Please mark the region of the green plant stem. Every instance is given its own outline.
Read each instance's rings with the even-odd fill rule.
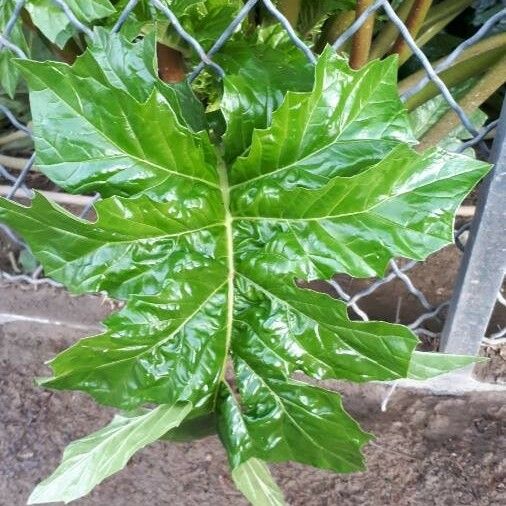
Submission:
[[[381,28],[381,30],[373,43],[370,54],[370,59],[381,58],[387,53],[396,39],[399,33],[397,28],[391,21]],[[401,20],[405,22],[412,7],[415,0],[405,0],[397,10],[397,13]]]
[[[450,11],[450,9],[445,16],[439,17],[431,24],[425,23],[422,27],[420,34],[416,41],[419,47],[423,46],[434,37],[440,33],[448,24],[462,12],[472,3],[472,0],[466,0]]]
[[[503,55],[506,48],[506,34],[497,34],[473,46],[465,51],[450,68],[441,73],[440,76],[447,86],[452,86],[469,78],[469,77],[478,76],[488,68],[496,63],[499,58]],[[406,101],[405,106],[410,111],[421,105],[435,96],[440,92],[433,82],[429,83],[421,90]],[[426,74],[423,69],[405,79],[399,83],[399,92],[403,93],[420,80]],[[443,60],[439,60],[434,64],[436,65]]]
[[[491,36],[466,49],[457,59],[453,64],[452,67],[476,56],[484,55],[489,52],[492,52],[506,48],[506,33],[502,33]],[[416,84],[426,73],[424,69],[421,69],[399,82],[399,91],[403,93]],[[432,64],[435,66],[439,65],[447,57],[443,57]]]
[[[413,4],[406,20],[406,26],[414,39],[420,30],[432,4],[432,0],[415,0]],[[397,53],[399,56],[399,63],[400,65],[406,61],[411,56],[411,51],[404,38],[400,33],[390,52],[392,54]]]
[[[345,11],[331,16],[330,16],[325,22],[322,28],[322,32],[319,39],[314,47],[314,51],[319,54],[321,53],[327,44],[332,44],[353,22],[355,18],[355,11]]]
[[[471,114],[475,111],[494,93],[506,82],[506,54],[483,75],[479,81],[470,89],[459,103],[462,108],[467,114]],[[445,137],[455,128],[459,125],[460,119],[452,109],[447,113],[425,134],[417,148],[421,151],[429,147],[437,145],[439,141]]]
[[[278,8],[287,19],[293,27],[296,27],[298,20],[301,8],[301,0],[278,0]]]
[[[234,314],[235,269],[232,215],[230,209],[230,187],[227,168],[223,162],[218,166],[219,183],[225,210],[224,226],[225,225],[227,257],[227,301],[226,328],[225,357],[228,357],[229,352],[232,339],[232,330]],[[226,359],[221,372],[221,381],[225,381],[226,369]]]
[[[446,18],[453,15],[455,16],[464,10],[475,1],[473,0],[446,0],[436,5],[432,6],[422,26],[422,31]]]
[[[350,66],[354,69],[358,69],[367,63],[371,45],[375,19],[375,15],[373,12],[355,34],[353,38],[350,59]],[[357,0],[355,14],[355,18],[358,18],[373,2],[373,0]]]

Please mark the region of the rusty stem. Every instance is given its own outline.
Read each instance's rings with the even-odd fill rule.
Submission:
[[[383,26],[374,41],[370,54],[371,59],[383,57],[390,49],[398,37],[399,32],[397,28],[391,21]],[[405,23],[415,0],[405,0],[396,11],[401,20]]]
[[[432,0],[415,0],[409,13],[405,24],[413,38],[416,38],[419,31],[422,26],[432,4]],[[411,51],[400,33],[389,54],[393,54],[397,53],[399,56],[399,64],[403,63],[408,59],[411,54]]]
[[[353,36],[351,53],[350,58],[350,66],[355,69],[362,67],[368,60],[372,39],[375,17],[374,13],[368,17],[366,21]],[[357,0],[355,12],[355,18],[358,18],[373,2],[373,0]]]

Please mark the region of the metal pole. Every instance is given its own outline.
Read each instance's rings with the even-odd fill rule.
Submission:
[[[484,182],[459,273],[447,320],[442,335],[441,347],[444,352],[460,354],[478,354],[481,342],[484,336],[502,284],[506,270],[506,99],[503,106],[490,159],[496,165]]]

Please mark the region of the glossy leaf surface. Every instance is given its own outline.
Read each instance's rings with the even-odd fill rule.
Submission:
[[[281,107],[274,113],[271,125],[266,130],[257,130],[253,136],[251,148],[246,156],[237,160],[231,169],[231,184],[244,183],[243,192],[247,191],[248,183],[256,185],[262,178],[261,185],[280,180],[287,187],[294,186],[321,187],[332,177],[343,174],[351,175],[379,161],[399,142],[414,142],[407,114],[401,104],[396,87],[397,62],[394,56],[383,61],[374,61],[358,71],[351,70],[344,59],[337,58],[328,47],[316,64],[314,89],[307,93],[288,93]]]
[[[161,437],[165,431],[180,424],[191,409],[191,404],[182,405],[161,405],[150,411],[144,412],[129,417],[120,415],[115,416],[111,423],[102,429],[70,444],[64,452],[61,463],[51,476],[38,485],[29,498],[28,504],[37,504],[62,501],[66,503],[77,499],[87,494],[98,484],[108,477],[125,467],[131,456],[137,451]]]
[[[154,40],[147,38],[133,46],[117,35],[108,40],[99,30],[95,45],[71,67],[64,64],[24,62],[20,65],[30,84],[39,167],[68,191],[99,191],[104,199],[96,204],[96,221],[78,219],[38,194],[28,208],[4,200],[0,204],[0,219],[21,233],[50,276],[77,292],[102,292],[126,302],[124,308],[106,321],[106,332],[80,341],[52,361],[53,377],[43,381],[47,387],[85,391],[103,404],[129,409],[151,404],[192,403],[187,423],[173,439],[186,439],[193,420],[198,427],[214,422],[247,495],[252,489],[243,479],[266,480],[252,459],[273,462],[292,460],[345,473],[363,469],[362,447],[370,438],[343,409],[339,394],[292,378],[296,372],[315,379],[345,379],[358,382],[430,375],[463,365],[462,361],[412,361],[417,339],[408,328],[390,323],[350,321],[344,302],[298,286],[295,279],[328,278],[337,271],[363,277],[382,273],[392,256],[422,259],[452,241],[453,214],[463,197],[488,170],[487,164],[436,149],[419,155],[408,146],[413,139],[406,113],[395,92],[395,59],[374,62],[355,72],[327,49],[316,65],[312,91],[288,92],[276,111],[263,105],[249,117],[244,137],[232,144],[238,128],[231,105],[228,111],[232,152],[250,135],[252,123],[266,128],[253,130],[251,149],[231,163],[221,157],[223,146],[214,146],[205,132],[186,119],[184,101],[193,99],[186,89],[160,84],[154,76]],[[237,104],[246,92],[238,86]]]
[[[45,0],[31,0],[26,3],[26,8],[29,13],[34,24],[51,42],[55,43],[58,47],[63,48],[68,40],[76,33],[76,29],[72,25],[61,7],[51,1]],[[66,0],[66,3],[77,19],[87,25],[97,20],[108,17],[114,13],[115,9],[109,0],[89,0],[85,1],[73,0]]]
[[[216,159],[206,133],[190,133],[188,127],[180,123],[181,112],[185,103],[178,91],[180,87],[172,87],[168,93],[164,85],[154,88],[153,68],[146,67],[136,85],[126,78],[113,72],[104,73],[103,59],[108,58],[111,70],[118,62],[115,50],[108,56],[99,44],[96,57],[92,57],[89,52],[72,68],[65,64],[22,61],[18,63],[31,87],[30,97],[39,167],[45,174],[64,188],[73,191],[100,190],[103,196],[114,194],[134,195],[144,192],[155,198],[167,198],[167,194],[177,186],[182,193],[193,181],[195,193],[200,188],[204,193],[218,186],[215,170]],[[145,102],[139,103],[138,86],[145,86]],[[143,62],[132,53],[128,57],[142,68]],[[128,43],[123,42],[123,49],[128,53]],[[154,62],[154,57],[150,57],[147,61]]]
[[[256,32],[252,37],[229,42],[222,56],[218,56],[220,63],[227,73],[223,83],[224,90],[220,106],[228,126],[223,139],[225,159],[229,162],[245,152],[251,143],[253,130],[267,127],[271,122],[273,112],[279,107],[287,91],[308,91],[312,87],[314,72],[306,58],[279,27],[275,26]]]

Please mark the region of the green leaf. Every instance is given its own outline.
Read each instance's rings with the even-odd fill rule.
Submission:
[[[251,143],[253,130],[267,127],[271,122],[272,114],[281,103],[287,91],[307,91],[311,89],[314,73],[305,56],[293,44],[284,31],[280,33],[279,27],[275,26],[255,32],[255,37],[247,40],[242,39],[228,43],[224,52],[219,61],[226,72],[221,108],[227,123],[227,129],[223,139],[226,160],[230,162],[245,152]]]
[[[232,210],[237,226],[247,236],[241,244],[237,254],[252,259],[267,252],[271,256],[269,270],[280,272],[288,270],[296,276],[311,279],[328,278],[337,271],[360,277],[382,275],[391,257],[400,256],[420,260],[453,241],[453,215],[469,189],[484,173],[485,163],[433,149],[421,155],[401,143],[379,162],[352,177],[335,176],[320,189],[290,188],[303,182],[306,186],[319,181],[306,170],[298,180],[293,174],[290,180],[284,171],[262,175],[231,187]],[[343,161],[329,161],[332,171]]]
[[[182,405],[162,405],[150,411],[130,417],[117,415],[110,424],[100,430],[70,444],[64,452],[62,460],[59,466],[50,477],[38,484],[28,500],[28,504],[37,504],[62,501],[66,503],[77,499],[87,494],[98,484],[108,477],[124,468],[133,454],[147,445],[155,441],[166,431],[178,426],[184,419],[192,407],[188,404]]]
[[[297,26],[300,32],[305,35],[320,24],[325,19],[329,16],[338,12],[355,9],[356,0],[301,0],[301,7],[298,19],[298,24]]]
[[[19,71],[14,64],[13,59],[17,56],[7,49],[3,48],[0,51],[0,85],[5,91],[10,98],[14,97],[19,82],[20,76]],[[25,54],[29,54],[29,46],[23,31],[21,20],[17,20],[8,37],[9,41],[20,48]],[[15,0],[0,0],[0,34],[3,35],[7,24],[13,14],[15,4]]]
[[[189,192],[187,200],[180,194],[181,201],[157,204],[145,196],[133,199],[114,197],[98,202],[96,206],[97,220],[93,224],[75,217],[49,201],[41,194],[37,192],[30,208],[25,209],[9,201],[4,201],[0,213],[28,237],[39,243],[34,253],[44,264],[47,274],[59,280],[76,293],[105,291],[114,297],[125,299],[132,295],[158,295],[166,284],[167,277],[180,273],[183,277],[191,274],[195,269],[205,271],[210,275],[213,270],[217,273],[215,277],[222,282],[227,272],[216,260],[226,254],[223,245],[223,212],[218,203],[199,211],[192,201],[198,194]],[[42,247],[42,235],[34,228],[41,226],[47,229],[54,224],[56,234],[43,240],[46,246]]]
[[[151,88],[147,70],[138,79],[147,79],[146,88],[147,102],[141,103],[132,95],[137,92],[128,82],[110,72],[106,75],[96,64],[93,73],[86,76],[85,71],[92,71],[93,63],[86,54],[83,61],[79,60],[74,71],[69,65],[52,62],[19,61],[18,63],[31,87],[30,99],[34,124],[34,133],[39,169],[63,188],[73,192],[100,191],[104,195],[118,194],[134,195],[151,187],[149,193],[154,199],[167,194],[169,189],[179,185],[182,192],[188,191],[188,183],[195,183],[194,191],[207,192],[217,188],[217,176],[214,169],[215,157],[207,133],[190,133],[187,127],[179,122],[180,116],[175,111],[183,109],[177,91],[172,94]],[[100,45],[97,51],[99,61],[106,58]],[[79,143],[73,142],[79,131]],[[117,52],[110,52],[111,60]],[[128,49],[128,42],[122,45]]]
[[[452,240],[453,213],[465,195],[490,168],[487,164],[437,149],[419,155],[408,146],[413,140],[406,113],[396,93],[396,60],[375,61],[355,72],[328,49],[318,61],[312,91],[288,92],[279,107],[261,106],[248,120],[245,138],[251,134],[251,119],[265,128],[253,130],[251,149],[231,163],[222,158],[223,145],[213,146],[206,131],[197,132],[184,120],[185,112],[176,92],[166,92],[153,75],[153,38],[132,46],[117,36],[109,41],[98,32],[96,44],[75,65],[19,63],[30,83],[38,166],[67,190],[101,192],[94,222],[82,221],[37,194],[29,209],[6,200],[0,201],[0,219],[21,233],[50,276],[77,292],[102,292],[126,302],[122,310],[108,318],[104,333],[80,341],[52,361],[53,376],[42,382],[48,387],[85,391],[101,403],[128,409],[154,404],[192,403],[180,433],[163,437],[188,439],[194,420],[200,437],[216,426],[234,470],[255,458],[268,462],[291,460],[341,472],[363,470],[362,447],[370,438],[343,409],[339,394],[293,378],[297,372],[314,379],[387,380],[409,377],[417,339],[407,327],[387,323],[350,321],[345,303],[297,285],[296,279],[328,278],[337,271],[363,277],[381,273],[394,255],[422,259]],[[231,132],[227,141],[235,147],[246,144]],[[230,105],[228,119],[235,114]]]
[[[245,496],[253,506],[282,506],[285,504],[283,494],[272,478],[268,468],[264,462],[256,458],[252,458],[240,465],[232,471],[232,478],[237,487]]]
[[[80,341],[50,362],[55,375],[42,383],[50,388],[83,390],[89,392],[97,401],[126,409],[132,409],[147,402],[166,403],[181,401],[191,401],[195,407],[207,412],[211,410],[226,354],[226,283],[222,281],[215,289],[212,284],[217,274],[208,269],[195,270],[179,278],[175,277],[172,289],[167,288],[157,295],[131,298],[124,310],[106,320],[107,331],[103,334]]]
[[[62,49],[67,42],[77,31],[70,22],[67,16],[60,7],[51,1],[45,0],[32,0],[26,4],[26,8],[30,15],[34,24],[48,39]],[[88,0],[84,2],[76,0],[66,0],[66,3],[78,20],[86,24],[90,24],[95,21],[109,16],[115,13],[115,7],[107,0]]]
[[[227,27],[243,5],[242,0],[202,0],[198,2],[185,0],[174,0],[167,2],[187,32],[193,35],[207,51],[211,46]]]
[[[415,109],[409,114],[416,138],[422,138],[450,109],[449,105],[442,95],[438,95]],[[462,141],[469,140],[472,136],[468,130],[460,123],[449,135],[441,139],[437,146],[445,149],[453,151],[460,147]],[[466,80],[467,81],[451,88],[452,95],[458,100],[465,96],[477,81],[478,78]],[[476,129],[480,129],[485,123],[487,119],[487,115],[479,109],[478,109],[469,116]],[[470,148],[464,153],[469,156],[475,156],[473,148]]]
[[[252,456],[272,462],[292,460],[317,467],[344,473],[364,470],[364,459],[359,449],[373,437],[362,431],[359,426],[343,409],[340,395],[334,392],[296,381],[277,378],[268,378],[254,369],[240,357],[235,362],[241,402],[241,408],[232,393],[224,387],[220,395],[218,409],[220,437],[228,453],[230,464],[233,469],[250,460]]]
[[[176,115],[179,122],[195,131],[205,130],[206,125],[203,107],[193,93],[187,81],[168,85],[158,78],[155,32],[151,32],[135,43],[131,43],[122,36],[111,34],[107,29],[95,28],[93,43],[89,45],[89,50],[79,57],[73,67],[73,72],[86,79],[92,76],[106,86],[110,86],[126,92],[139,102],[146,102],[154,88],[161,93],[170,105]]]
[[[20,73],[18,69],[12,62],[13,55],[7,50],[2,50],[4,51],[0,51],[0,84],[10,98],[14,97],[20,78]]]
[[[452,355],[437,353],[414,352],[412,356],[408,373],[408,378],[418,380],[425,380],[458,369],[480,362],[488,360],[483,357]]]
[[[327,48],[316,65],[314,89],[307,93],[287,93],[284,102],[273,115],[272,124],[266,130],[256,130],[253,136],[251,148],[247,155],[238,159],[231,169],[231,184],[243,183],[242,189],[244,193],[260,183],[262,187],[269,181],[279,181],[286,189],[296,185],[311,188],[321,187],[331,178],[337,175],[352,175],[378,162],[400,142],[414,142],[407,114],[398,97],[396,85],[397,63],[394,57],[381,61],[374,61],[358,71],[351,70],[344,59],[337,57],[331,48]]]

